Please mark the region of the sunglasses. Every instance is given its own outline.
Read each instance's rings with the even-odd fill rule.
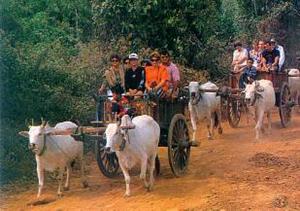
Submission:
[[[119,60],[115,59],[110,60],[113,62],[119,62]]]
[[[151,59],[152,62],[156,62],[160,60],[158,59]]]

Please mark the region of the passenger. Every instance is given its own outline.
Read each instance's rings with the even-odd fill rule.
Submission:
[[[167,94],[168,97],[173,98],[177,98],[178,96],[179,91],[180,73],[178,68],[171,60],[169,52],[166,50],[162,50],[161,53],[161,60],[163,65],[165,65],[168,71],[169,77],[168,85],[169,87]]]
[[[258,41],[254,40],[252,44],[252,48],[249,53],[249,58],[252,58],[253,60],[253,66],[259,71],[261,69],[260,66],[261,58],[261,54],[259,50],[259,48]]]
[[[150,56],[152,66],[150,66],[146,67],[146,82],[145,84],[147,92],[150,93],[154,94],[159,97],[162,98],[166,97],[166,94],[168,90],[168,84],[169,77],[168,72],[165,66],[161,64],[160,63],[160,55],[159,53],[155,51]]]
[[[124,71],[125,71],[130,68],[129,59],[128,55],[127,58],[126,56],[123,60],[123,67]]]
[[[124,72],[123,68],[120,65],[120,63],[121,59],[119,55],[115,54],[113,54],[110,59],[111,63],[111,67],[105,71],[105,79],[99,90],[98,90],[100,94],[103,94],[105,90],[110,89],[113,94],[120,94],[124,92],[125,85]]]
[[[251,58],[250,57],[247,61],[247,65],[244,69],[239,81],[239,88],[245,88],[245,84],[247,84],[251,83],[255,80],[256,80],[257,71],[254,65],[254,60]]]
[[[285,60],[285,55],[284,48],[280,45],[278,45],[278,44],[274,38],[273,37],[270,41],[273,48],[274,48],[279,51],[280,55],[279,60],[278,66],[279,64],[279,71],[281,71],[283,67]]]
[[[141,62],[141,66],[144,68],[148,67],[146,66],[151,66],[151,61],[148,59],[143,59]]]
[[[145,71],[143,67],[139,66],[138,65],[138,56],[136,53],[132,53],[129,56],[129,60],[130,66],[129,70],[128,68],[125,74],[125,84],[126,94],[130,96],[134,96],[135,99],[142,97],[145,89]]]
[[[244,48],[242,47],[242,43],[238,41],[234,43],[234,48],[236,49],[233,53],[233,59],[232,64],[233,68],[232,72],[235,73],[239,73],[243,70],[241,69],[247,65],[248,53],[248,51]]]
[[[262,63],[262,53],[265,49],[265,42],[262,40],[261,39],[258,43],[258,50],[260,62],[259,62],[257,67],[257,71],[261,71],[262,69],[263,64]]]
[[[273,44],[269,41],[265,44],[266,48],[262,53],[262,65],[263,63],[262,71],[270,73],[270,72],[274,71],[278,71],[279,65],[278,66],[279,61],[280,53],[277,49],[274,48],[276,47],[271,45]]]
[[[111,67],[105,71],[105,79],[99,90],[98,89],[99,94],[104,94],[106,89],[108,95],[112,95],[112,96],[108,98],[111,99],[112,104],[110,108],[107,108],[113,113],[118,114],[120,110],[120,106],[119,103],[121,99],[121,94],[124,93],[125,84],[124,73],[123,69],[120,65],[120,63],[121,59],[119,55],[115,54],[113,54],[110,58],[111,63]],[[104,105],[102,104],[97,105],[99,106],[98,110],[99,112],[104,109]],[[103,117],[99,113],[97,117],[98,120],[102,120]]]

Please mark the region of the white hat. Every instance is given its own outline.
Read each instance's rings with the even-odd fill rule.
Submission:
[[[138,61],[138,55],[136,53],[132,53],[129,55],[129,59],[137,59]]]

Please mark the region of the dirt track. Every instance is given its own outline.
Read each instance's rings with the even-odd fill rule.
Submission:
[[[255,134],[253,121],[248,126],[244,118],[239,129],[231,129],[225,122],[224,127],[224,134],[216,137],[214,141],[207,141],[203,127],[198,135],[202,146],[192,149],[189,170],[185,176],[180,178],[173,177],[168,162],[166,149],[160,149],[161,167],[161,175],[157,178],[153,192],[146,192],[136,172],[132,177],[131,190],[132,196],[124,199],[125,185],[122,176],[112,180],[104,177],[98,169],[94,159],[88,168],[90,186],[87,190],[80,187],[79,178],[73,174],[70,191],[66,192],[63,198],[57,199],[55,196],[58,183],[46,181],[46,186],[43,198],[52,202],[42,205],[27,205],[35,199],[37,186],[34,186],[27,191],[16,194],[8,194],[1,203],[1,208],[12,210],[120,210],[253,210],[272,210],[280,208],[287,210],[300,210],[300,113],[294,112],[292,125],[288,128],[282,128],[276,111],[274,109],[272,135],[266,135],[258,142],[254,141]]]

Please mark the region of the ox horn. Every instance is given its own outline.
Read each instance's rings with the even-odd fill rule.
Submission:
[[[45,127],[47,124],[47,123],[43,118],[42,116],[41,118],[41,122],[42,120],[41,127]]]
[[[28,119],[25,119],[25,125],[30,129],[32,125],[30,125],[30,121],[29,123]]]

